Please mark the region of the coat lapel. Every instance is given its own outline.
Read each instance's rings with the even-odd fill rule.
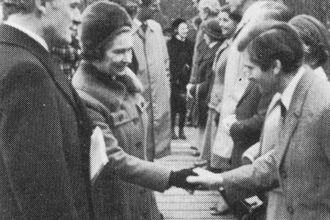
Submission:
[[[313,73],[309,72],[305,72],[298,84],[294,92],[290,106],[288,111],[286,114],[285,120],[283,126],[284,127],[280,130],[279,143],[279,161],[278,165],[279,167],[281,163],[289,145],[293,134],[296,129],[298,122],[299,118],[301,115],[303,104],[304,104],[307,93],[308,90],[314,80]]]
[[[236,106],[237,109],[238,107],[241,103],[242,103],[246,96],[248,96],[250,92],[251,92],[254,87],[254,84],[250,82],[248,86],[244,92],[242,96]]]
[[[13,44],[23,48],[27,50],[33,54],[45,67],[47,69],[50,76],[53,79],[56,86],[62,93],[69,103],[73,106],[76,111],[77,109],[77,105],[75,101],[74,92],[72,87],[70,83],[61,71],[60,71],[58,63],[56,61],[46,49],[33,39],[24,33],[10,26],[6,25],[0,25],[0,42],[7,44]],[[12,36],[17,36],[13,39]]]
[[[215,58],[215,54],[218,49],[220,45],[220,43],[218,43],[211,48],[208,47],[205,51],[204,50],[202,55],[201,55],[199,60],[198,61],[199,66],[204,60],[214,59]]]

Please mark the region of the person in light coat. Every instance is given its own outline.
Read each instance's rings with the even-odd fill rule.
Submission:
[[[251,80],[259,84],[262,90],[268,90],[270,86],[278,89],[269,107],[265,121],[265,127],[268,122],[277,122],[277,130],[268,125],[263,132],[263,137],[261,141],[261,149],[271,149],[251,164],[220,174],[213,174],[203,170],[194,170],[201,176],[197,177],[188,177],[189,182],[218,188],[229,201],[236,201],[259,192],[264,192],[280,187],[283,197],[271,206],[276,209],[272,215],[267,214],[267,220],[279,219],[284,220],[316,219],[325,220],[330,218],[329,186],[330,170],[329,162],[330,158],[329,144],[330,118],[330,103],[328,98],[330,94],[330,83],[314,73],[312,69],[303,65],[304,52],[300,37],[294,29],[286,23],[267,23],[259,24],[256,31],[239,46],[240,50],[246,49],[246,65],[251,72]]]
[[[237,50],[237,45],[240,39],[244,38],[257,21],[272,20],[288,21],[293,15],[289,9],[282,3],[274,1],[264,1],[250,0],[244,1],[240,1],[228,1],[232,12],[238,13],[243,16],[234,34],[233,42],[229,50],[225,76],[222,103],[220,113],[219,127],[216,136],[212,149],[212,153],[210,167],[218,169],[227,170],[231,168],[230,161],[234,144],[234,143],[230,135],[225,126],[228,116],[235,114],[236,107],[246,90],[248,85],[248,76],[244,68],[243,58],[243,54]]]
[[[133,34],[133,48],[137,63],[138,66],[136,74],[143,86],[142,94],[146,101],[146,109],[149,117],[148,142],[147,156],[149,160],[166,156],[170,154],[171,132],[171,121],[170,98],[170,85],[169,60],[166,43],[160,24],[151,19],[154,14],[160,10],[159,0],[143,0],[138,9],[135,17],[133,20],[133,26],[132,30]]]

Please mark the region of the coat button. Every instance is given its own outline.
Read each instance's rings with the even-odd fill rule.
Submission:
[[[141,149],[143,145],[141,141],[140,141],[135,144],[136,148],[140,149],[140,147]]]
[[[288,213],[292,215],[294,212],[294,210],[291,206],[287,208]]]

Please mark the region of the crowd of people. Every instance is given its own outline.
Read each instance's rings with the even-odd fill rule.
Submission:
[[[330,86],[328,79],[330,72],[330,34],[322,23],[310,15],[296,15],[279,0],[226,0],[226,5],[220,5],[219,0],[192,0],[199,13],[193,21],[197,30],[195,43],[188,39],[188,21],[178,17],[171,25],[172,37],[166,41],[160,24],[151,19],[160,9],[160,0],[101,0],[88,5],[81,13],[80,0],[4,0],[1,4],[3,19],[0,29],[0,164],[0,219],[107,219],[130,220],[139,219],[160,220],[165,218],[158,209],[153,190],[163,192],[173,186],[191,190],[214,189],[219,191],[219,200],[211,209],[213,215],[233,214],[243,219],[330,219],[330,100]],[[191,141],[197,157],[193,168],[177,170],[154,163],[155,159],[170,155],[171,139],[186,139],[185,126],[188,122],[194,127],[195,139]],[[92,150],[97,129],[101,130],[101,144],[97,148],[107,161],[94,177],[91,173]],[[175,132],[177,117],[179,132]]]

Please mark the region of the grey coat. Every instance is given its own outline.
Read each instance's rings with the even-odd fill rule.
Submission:
[[[94,202],[96,207],[95,209],[99,219],[118,219],[123,220],[146,219],[160,219],[160,214],[153,193],[149,189],[163,191],[168,188],[168,182],[171,170],[162,166],[146,161],[146,135],[147,123],[146,106],[144,100],[140,94],[140,90],[136,83],[136,79],[135,75],[131,73],[123,77],[117,77],[115,80],[99,72],[90,64],[83,63],[79,68],[73,79],[73,83],[79,94],[85,102],[88,108],[88,112],[92,119],[95,126],[99,126],[103,130],[109,162],[93,187]]]

